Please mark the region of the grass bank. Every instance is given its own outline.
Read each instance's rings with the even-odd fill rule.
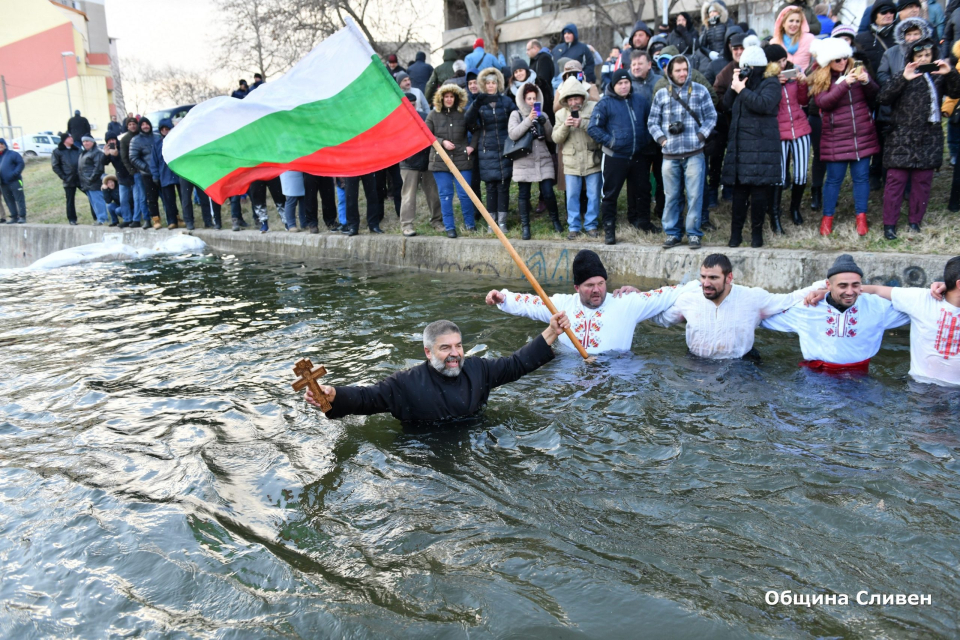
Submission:
[[[871,192],[868,213],[870,232],[862,239],[855,231],[851,183],[848,178],[842,187],[832,236],[823,239],[818,232],[820,214],[809,210],[809,191],[804,199],[802,211],[805,223],[797,228],[788,219],[789,194],[784,195],[784,236],[773,236],[766,224],[764,235],[765,245],[774,248],[801,249],[827,251],[867,251],[956,255],[960,246],[960,214],[949,212],[946,207],[949,197],[952,170],[946,162],[943,169],[935,175],[930,203],[921,234],[909,234],[906,229],[906,204],[904,204],[898,232],[901,238],[892,242],[885,240],[882,234],[882,191]],[[29,222],[66,223],[64,196],[60,181],[51,171],[49,159],[39,159],[27,163],[24,173],[24,184]],[[703,240],[704,247],[726,247],[730,232],[730,204],[722,201],[718,208],[711,212],[711,219],[719,230],[706,233]],[[650,235],[637,231],[625,223],[625,188],[620,199],[618,223],[618,242],[658,246],[665,239],[663,234]],[[533,216],[531,227],[533,238],[544,240],[566,238],[566,234],[555,234],[545,212]],[[444,233],[431,229],[425,198],[421,192],[418,198],[418,235],[443,237]],[[516,184],[511,187],[511,211],[508,237],[520,241],[519,219],[516,210]],[[385,203],[386,214],[381,228],[388,233],[401,233],[392,201]],[[92,218],[86,198],[78,191],[77,198],[78,218],[82,224],[89,224]],[[282,228],[271,201],[271,232]],[[562,192],[557,191],[561,217],[565,224],[566,210]],[[584,235],[579,240],[585,245],[601,243],[603,239],[592,239]],[[244,205],[244,215],[249,219],[251,207],[248,200]],[[361,220],[364,212],[363,194],[361,190]],[[465,233],[462,224],[458,224],[458,232]],[[687,251],[685,245],[672,251]],[[457,220],[462,220],[457,203]]]

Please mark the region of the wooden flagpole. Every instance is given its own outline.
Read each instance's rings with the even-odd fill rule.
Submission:
[[[432,146],[444,162],[494,232],[518,267],[552,315],[558,312],[555,306],[500,228],[455,165],[439,141],[434,139]],[[589,355],[571,329],[567,328],[564,332],[584,359],[589,359]]]

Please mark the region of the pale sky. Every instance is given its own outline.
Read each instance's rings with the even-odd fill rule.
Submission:
[[[105,0],[109,36],[118,38],[117,46],[120,57],[138,58],[160,66],[167,64],[199,71],[206,71],[216,68],[218,30],[232,28],[235,22],[228,16],[221,15],[212,0]],[[429,32],[428,39],[434,47],[440,43],[442,24],[442,3],[438,0],[426,0],[438,6],[438,11],[429,13],[438,17]],[[219,72],[218,78],[224,86],[232,86],[235,82],[234,73]],[[248,75],[252,78],[253,68]]]

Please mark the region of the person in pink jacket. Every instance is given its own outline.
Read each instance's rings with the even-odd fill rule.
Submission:
[[[800,69],[806,71],[811,63],[810,45],[817,39],[811,32],[802,8],[792,5],[784,8],[779,14],[775,22],[771,43],[783,46],[787,53],[788,60]]]
[[[770,215],[772,230],[778,235],[784,233],[780,224],[782,190],[787,187],[789,174],[791,186],[790,214],[795,225],[800,225],[804,222],[800,212],[801,201],[807,181],[807,176],[811,147],[811,136],[812,128],[803,109],[808,103],[807,79],[803,70],[789,61],[787,51],[780,45],[771,43],[764,47],[764,52],[771,64],[779,66],[778,78],[780,82],[782,95],[779,108],[778,117],[782,159],[782,177],[781,184],[775,188]],[[787,172],[792,158],[792,171]]]

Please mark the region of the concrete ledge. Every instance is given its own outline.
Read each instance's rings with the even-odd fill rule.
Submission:
[[[517,241],[514,246],[540,282],[557,284],[569,282],[571,261],[578,250],[587,246],[600,254],[614,283],[628,283],[650,287],[694,277],[704,256],[712,252],[723,252],[733,261],[737,283],[780,291],[794,290],[824,276],[837,253],[793,250],[707,247],[695,252],[684,246],[668,250],[645,245],[623,244],[612,246],[554,241]],[[316,261],[325,259],[355,261],[433,272],[463,272],[508,279],[523,277],[496,239],[478,238],[405,237],[394,235],[362,235],[351,237],[328,233],[321,234],[247,231],[237,232],[199,229],[190,233],[204,240],[214,251],[223,254],[259,254],[282,260]],[[125,245],[146,246],[169,235],[169,231],[119,229],[106,227],[30,224],[22,225],[0,225],[0,268],[23,267],[55,251],[121,236]],[[865,282],[922,287],[941,278],[948,256],[913,254],[853,252],[854,257],[866,274]]]

